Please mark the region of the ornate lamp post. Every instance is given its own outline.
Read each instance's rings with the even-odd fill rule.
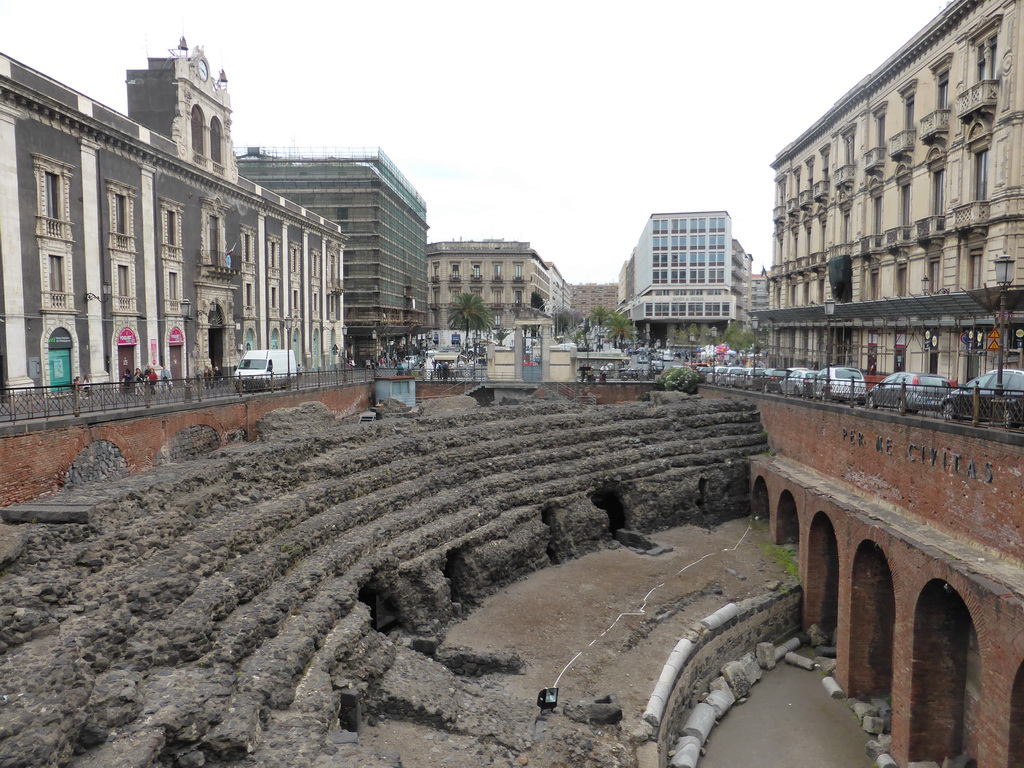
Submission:
[[[192,347],[189,341],[188,327],[191,320],[191,301],[186,298],[181,300],[180,304],[182,316],[185,326],[185,342],[186,346],[185,353],[185,378],[186,380],[190,377],[189,357],[192,351]]]
[[[831,340],[831,332],[830,323],[835,311],[835,303],[834,299],[827,299],[824,304],[826,339],[826,368],[831,367],[832,357]]]
[[[998,366],[996,389],[996,397],[1002,397],[1003,391],[1004,353],[1006,342],[1005,320],[1006,310],[1006,290],[1013,282],[1015,261],[1004,254],[1001,258],[994,261],[996,283],[1000,286],[998,323],[999,333]]]
[[[284,323],[287,339],[286,350],[288,354],[286,356],[286,361],[288,380],[288,386],[290,386],[290,364],[292,345],[292,338],[291,334],[292,326],[292,319],[290,316],[285,318]]]
[[[751,328],[754,334],[754,367],[758,367],[758,359],[760,351],[759,342],[759,317],[753,316],[750,320]]]

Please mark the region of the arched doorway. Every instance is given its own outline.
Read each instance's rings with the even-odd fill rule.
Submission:
[[[249,328],[246,332],[245,339],[245,351],[249,351],[256,348],[256,342],[255,333],[253,329]]]
[[[979,726],[981,687],[981,662],[976,632],[971,615],[964,601],[951,585],[939,578],[929,582],[920,593],[914,611],[913,649],[908,756],[911,761],[934,761],[941,764],[947,758],[971,753]]]
[[[769,505],[769,497],[766,483],[763,477],[759,476],[755,479],[751,494],[751,515],[757,518],[767,520],[770,514]]]
[[[593,504],[598,508],[606,512],[608,516],[610,534],[614,538],[616,532],[626,526],[626,517],[625,508],[618,493],[609,489],[595,491],[590,497]]]
[[[857,550],[852,567],[849,654],[849,672],[848,693],[853,696],[888,695],[892,687],[892,665],[895,618],[895,596],[891,572],[885,554],[874,541],[863,541]]]
[[[69,331],[61,326],[50,332],[47,345],[48,367],[48,382],[51,387],[67,387],[71,385],[72,379],[72,358],[73,340]]]
[[[224,316],[219,304],[213,304],[208,314],[208,350],[211,367],[223,370],[224,340]]]
[[[280,345],[280,335],[279,330],[275,328],[272,330],[270,338],[270,349],[276,350],[281,348]]]
[[[177,379],[183,378],[186,374],[183,368],[183,353],[185,338],[183,331],[178,326],[170,329],[168,337],[169,359],[169,365],[172,378]]]
[[[834,527],[828,516],[823,512],[818,512],[811,523],[807,545],[807,570],[805,588],[804,621],[806,627],[816,624],[827,634],[831,635],[836,628],[838,612],[839,566],[838,549]]]
[[[125,373],[131,374],[136,366],[136,351],[138,343],[138,337],[132,328],[122,328],[117,335],[116,341],[118,364],[118,380],[123,379]]]
[[[780,495],[775,514],[775,544],[799,544],[799,521],[795,499],[789,490],[784,490]]]
[[[321,366],[320,335],[319,329],[314,329],[312,336],[312,347],[311,351],[312,363],[313,370],[319,370]]]

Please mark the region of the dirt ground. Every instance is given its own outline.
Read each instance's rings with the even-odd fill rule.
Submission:
[[[728,603],[766,592],[787,578],[784,567],[768,551],[763,526],[745,519],[727,522],[714,530],[686,526],[661,532],[650,537],[659,544],[672,546],[674,551],[654,557],[619,548],[604,550],[561,565],[550,567],[500,591],[450,629],[444,644],[487,651],[514,650],[526,661],[525,674],[495,677],[510,697],[534,703],[539,690],[558,683],[560,709],[548,718],[558,718],[562,704],[616,694],[625,716],[619,728],[623,744],[630,729],[637,727],[665,660],[686,627]],[[389,721],[363,735],[378,749],[401,753],[403,768],[461,767],[459,738],[398,721]],[[516,765],[551,765],[551,757],[527,752],[518,757]]]

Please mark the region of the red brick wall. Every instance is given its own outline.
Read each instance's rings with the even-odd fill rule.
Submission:
[[[902,417],[889,412],[844,406],[822,405],[794,399],[751,396],[758,405],[772,450],[883,502],[897,506],[914,517],[954,535],[970,538],[1019,562],[1024,560],[1024,434],[980,428],[919,417]],[[725,390],[706,388],[700,391],[706,397],[737,396]]]
[[[227,434],[240,430],[250,437],[255,435],[255,422],[270,411],[311,401],[320,401],[339,416],[352,415],[370,407],[370,387],[365,384],[329,390],[317,390],[269,395],[202,407],[184,408],[163,414],[92,424],[83,423],[57,429],[0,436],[0,506],[21,502],[60,489],[69,467],[79,452],[95,440],[108,440],[119,448],[133,472],[151,467],[164,444],[178,431],[196,425],[206,425],[214,428],[223,440]]]

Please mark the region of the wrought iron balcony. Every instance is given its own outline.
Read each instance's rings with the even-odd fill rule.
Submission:
[[[943,238],[945,234],[945,216],[941,215],[934,215],[916,221],[917,239],[920,243]]]
[[[912,227],[904,225],[888,229],[885,233],[885,241],[887,249],[897,249],[908,246],[912,244]]]
[[[962,92],[957,98],[957,113],[960,120],[965,122],[969,121],[976,115],[990,115],[995,113],[998,96],[998,80],[982,80]]]
[[[813,196],[815,200],[827,202],[829,195],[829,181],[826,179],[814,183],[813,188]]]
[[[855,166],[852,164],[846,164],[836,169],[833,178],[833,182],[837,187],[842,186],[849,187],[853,185],[855,177]]]
[[[923,117],[919,123],[919,135],[923,143],[930,144],[940,139],[945,139],[949,132],[950,110],[947,108],[936,110]]]
[[[891,158],[897,159],[903,156],[912,156],[913,154],[917,133],[915,129],[907,129],[894,134],[889,141],[889,153]]]
[[[866,173],[883,172],[884,168],[886,151],[884,147],[880,146],[871,149],[866,152],[864,156],[864,165]]]

